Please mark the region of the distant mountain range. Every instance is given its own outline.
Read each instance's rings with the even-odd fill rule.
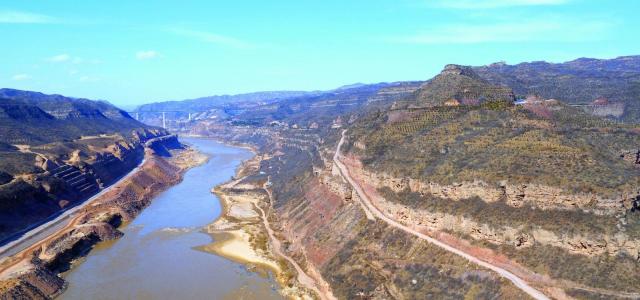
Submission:
[[[419,101],[415,105],[434,105],[441,104],[448,100],[467,101],[471,99],[522,98],[533,95],[545,98],[552,98],[568,104],[584,106],[585,110],[593,114],[627,122],[640,122],[640,56],[626,56],[613,59],[600,59],[582,58],[563,63],[533,62],[510,65],[501,62],[485,66],[472,67],[451,65],[441,74],[427,81],[366,84],[360,83],[342,86],[333,90],[305,92],[301,91],[287,91],[261,92],[233,95],[214,96],[178,101],[160,102],[142,105],[135,110],[141,115],[140,120],[146,123],[157,125],[161,124],[158,114],[144,114],[144,112],[161,111],[171,112],[166,116],[173,121],[184,121],[188,119],[189,112],[193,113],[211,110],[211,113],[201,114],[199,118],[228,118],[253,107],[275,105],[279,105],[279,111],[283,112],[283,107],[297,103],[302,106],[294,106],[303,110],[314,102],[323,102],[330,98],[343,101],[348,93],[350,98],[359,93],[363,96],[371,92],[396,86],[414,86],[422,84],[428,85],[432,88],[422,90],[421,95],[405,98]],[[599,106],[590,107],[597,99]],[[466,86],[467,90],[455,87]]]
[[[142,105],[135,109],[136,112],[161,111],[172,111],[195,112],[199,112],[215,108],[219,108],[220,106],[232,103],[236,104],[248,102],[251,103],[271,101],[281,100],[296,97],[319,94],[321,92],[289,91],[267,91],[265,92],[259,92],[230,95],[222,95],[210,96],[193,99],[157,102]]]

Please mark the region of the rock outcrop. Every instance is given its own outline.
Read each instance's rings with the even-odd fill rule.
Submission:
[[[386,173],[371,172],[365,169],[358,163],[359,167],[353,168],[355,172],[377,188],[387,187],[397,193],[407,189],[413,192],[432,195],[437,197],[450,199],[454,201],[477,197],[488,203],[504,200],[509,205],[513,207],[531,206],[541,209],[554,209],[571,210],[578,209],[592,212],[599,215],[611,215],[624,212],[630,208],[631,203],[640,194],[640,190],[620,191],[618,196],[614,198],[609,198],[591,193],[577,193],[571,194],[560,188],[536,184],[514,184],[504,181],[492,185],[480,180],[456,183],[448,185],[430,181],[424,181],[408,177],[398,178]]]

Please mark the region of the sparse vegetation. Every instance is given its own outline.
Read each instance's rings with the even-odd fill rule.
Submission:
[[[581,127],[561,118],[545,119],[534,115],[525,109],[512,107],[497,111],[471,107],[462,108],[441,107],[410,113],[408,120],[386,123],[387,114],[375,114],[363,119],[351,133],[351,141],[362,140],[366,146],[365,151],[348,147],[361,157],[367,167],[378,172],[386,172],[396,176],[405,176],[449,184],[453,182],[473,181],[479,179],[491,184],[506,180],[511,183],[535,183],[563,188],[571,192],[591,192],[606,196],[613,196],[638,184],[640,179],[640,170],[631,163],[620,158],[622,151],[637,148],[640,143],[640,134],[627,126],[619,126],[607,121],[600,121],[610,127]],[[572,115],[571,120],[590,120],[594,118],[560,105],[556,114]]]

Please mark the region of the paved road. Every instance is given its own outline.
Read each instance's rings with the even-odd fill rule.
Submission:
[[[506,270],[488,263],[467,253],[417,231],[403,225],[385,215],[372,204],[368,196],[355,180],[351,176],[347,168],[340,160],[340,150],[345,138],[345,129],[339,142],[333,159],[343,177],[350,183],[359,196],[361,203],[365,206],[367,210],[378,218],[390,225],[418,237],[447,251],[463,257],[468,260],[478,265],[494,271],[503,277],[509,280],[517,287],[528,294],[535,299],[542,300],[548,300],[549,298],[539,291],[527,284],[525,281],[514,274]]]
[[[126,179],[139,170],[146,160],[145,158],[133,169],[127,174],[111,185],[90,198],[79,204],[53,216],[37,225],[23,234],[20,238],[13,240],[5,244],[0,247],[0,260],[18,253],[30,247],[40,241],[48,237],[52,234],[65,227],[73,214],[91,203],[98,198],[109,191],[119,183]]]

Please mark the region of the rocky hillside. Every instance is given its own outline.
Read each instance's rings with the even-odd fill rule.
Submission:
[[[505,102],[509,103],[515,100],[514,95],[510,88],[502,86],[496,86],[483,79],[474,72],[471,67],[455,65],[447,65],[441,73],[421,86],[415,96],[415,105],[419,107],[430,106],[428,107],[437,106],[478,105],[485,102]]]
[[[162,192],[165,188],[178,182],[186,169],[207,158],[199,156],[191,149],[184,151],[172,151],[173,157],[164,157],[152,150],[158,147],[169,147],[172,143],[171,138],[155,138],[148,141],[147,159],[137,172],[117,183],[117,187],[97,197],[90,205],[86,206],[71,216],[66,226],[14,256],[4,260],[0,264],[0,299],[54,299],[63,292],[67,284],[60,274],[69,270],[78,258],[85,256],[97,243],[117,239],[124,234],[117,229],[123,224],[129,222],[145,208],[158,193]]]
[[[454,106],[442,105],[424,108],[407,107],[403,108],[397,107],[374,114],[362,119],[353,126],[353,138],[358,140],[357,147],[353,148],[363,159],[366,165],[389,174],[404,175],[447,183],[480,180],[494,184],[505,181],[520,184],[562,185],[563,189],[570,188],[572,192],[598,191],[603,194],[611,194],[629,192],[637,186],[638,173],[636,158],[640,139],[637,126],[620,124],[593,116],[555,100],[537,99],[518,106],[508,102],[463,102]],[[426,95],[438,94],[441,87],[426,83],[415,94],[418,102]],[[451,94],[465,91],[467,87],[452,85]],[[446,68],[442,73],[447,74],[451,70]]]
[[[477,246],[490,249],[542,275],[580,285],[612,291],[639,292],[634,283],[640,271],[637,259],[640,255],[640,215],[637,208],[640,203],[640,126],[629,124],[622,124],[599,118],[556,100],[537,97],[518,105],[505,102],[498,106],[489,102],[461,102],[456,105],[436,105],[429,107],[398,107],[369,114],[352,125],[349,134],[349,161],[352,174],[379,199],[377,206],[404,223],[421,226],[435,233],[444,232]],[[426,83],[407,101],[420,103],[442,94],[442,86]],[[467,87],[452,80],[448,94],[464,93]],[[470,68],[463,68],[464,78],[478,78]],[[437,78],[449,77],[452,69],[448,66]]]
[[[74,204],[96,193],[136,166],[144,157],[144,143],[153,138],[168,135],[166,131],[137,122],[126,113],[107,103],[17,90],[1,89],[0,97],[0,240],[5,239],[25,228],[49,217],[64,208]]]
[[[545,98],[553,98],[569,104],[594,105],[596,106],[585,108],[597,114],[627,121],[634,122],[640,121],[640,56],[627,56],[614,59],[600,59],[582,58],[568,62],[555,64],[542,61],[512,65],[497,63],[480,67],[475,67],[474,71],[481,77],[495,84],[508,86],[514,90],[516,94],[523,96],[535,94]]]
[[[131,137],[134,131],[140,131],[151,128],[131,118],[126,112],[106,102],[70,98],[58,95],[46,95],[41,93],[8,89],[0,89],[0,142],[7,144],[21,144],[34,145],[57,141],[76,139],[82,136],[119,133]]]

